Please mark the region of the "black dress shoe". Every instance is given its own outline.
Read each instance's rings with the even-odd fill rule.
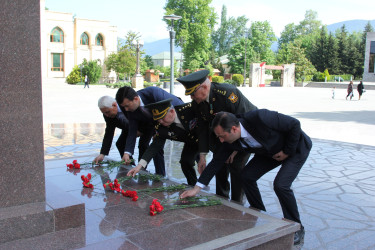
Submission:
[[[294,238],[294,245],[298,244],[302,241],[300,240],[303,240],[305,233],[304,227],[301,224],[301,229],[296,232],[295,231]]]

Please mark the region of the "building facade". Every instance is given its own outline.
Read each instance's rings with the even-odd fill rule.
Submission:
[[[375,32],[368,32],[366,37],[365,54],[364,68],[363,79],[364,82],[375,82]]]
[[[117,53],[117,26],[111,26],[108,21],[92,20],[76,18],[70,13],[65,13],[45,10],[45,1],[41,0],[42,11],[41,16],[41,36],[42,64],[42,78],[66,78],[72,70],[74,66],[82,63],[84,59],[89,60],[98,60],[98,64],[102,65],[102,77],[115,77],[115,72],[108,73],[105,68],[104,61],[111,53]]]

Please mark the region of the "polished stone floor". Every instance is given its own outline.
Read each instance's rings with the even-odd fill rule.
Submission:
[[[298,203],[302,221],[306,231],[305,240],[294,249],[375,249],[375,176],[374,172],[375,160],[375,147],[320,139],[313,139],[314,144],[309,158],[294,183],[293,187]],[[92,160],[99,151],[104,130],[104,124],[54,124],[45,127],[45,144],[46,178],[52,175],[54,171],[62,171],[55,168],[49,168],[50,163],[60,161],[62,168],[73,159],[78,158],[87,161]],[[278,168],[263,177],[258,183],[267,209],[267,213],[278,218],[282,218],[282,212],[272,187],[272,182]],[[178,161],[181,148],[180,142],[166,143],[165,153],[168,178],[184,183],[184,177],[178,165]],[[108,158],[119,160],[119,156],[114,146]],[[115,236],[118,232],[114,229],[105,233]],[[97,228],[91,228],[89,224],[96,223],[88,219],[89,230],[100,230]],[[215,188],[211,183],[209,192],[214,192]],[[151,163],[147,170],[155,172]],[[88,201],[85,206],[96,206]],[[72,173],[65,178],[74,178],[74,174]],[[90,233],[86,231],[86,237],[89,238]],[[83,193],[80,195],[96,195]]]

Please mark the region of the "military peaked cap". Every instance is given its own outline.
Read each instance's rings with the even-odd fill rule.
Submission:
[[[144,107],[147,108],[151,111],[154,120],[158,120],[163,118],[167,113],[169,109],[171,106],[172,98],[164,100],[158,102],[149,104]]]
[[[185,95],[189,95],[193,93],[194,93],[195,89],[207,79],[207,75],[209,74],[209,70],[202,70],[195,72],[185,76],[179,78],[176,80],[183,84],[186,90],[185,91]]]

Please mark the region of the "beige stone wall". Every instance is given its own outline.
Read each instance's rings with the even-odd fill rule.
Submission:
[[[375,41],[375,32],[368,32],[366,37],[365,54],[364,68],[363,79],[364,82],[375,82],[375,72],[373,73],[369,73],[369,63],[370,51],[370,47],[371,41]]]
[[[102,76],[105,77],[115,77],[115,73],[113,72],[108,73],[104,68],[104,60],[112,53],[117,53],[117,27],[111,26],[108,21],[92,20],[77,18],[73,18],[72,13],[66,13],[44,10],[44,0],[41,0],[41,13],[42,59],[42,76],[49,78],[63,78],[67,77],[75,65],[81,64],[84,58],[88,60],[94,60],[99,59],[99,64],[103,67]],[[52,53],[64,53],[64,71],[60,72],[51,70],[52,64]],[[50,36],[52,31],[55,27],[59,27],[64,33],[64,43],[50,42]],[[85,32],[89,38],[89,45],[81,45],[80,40],[81,34]],[[103,38],[103,46],[97,46],[95,38],[99,34],[101,34]]]

